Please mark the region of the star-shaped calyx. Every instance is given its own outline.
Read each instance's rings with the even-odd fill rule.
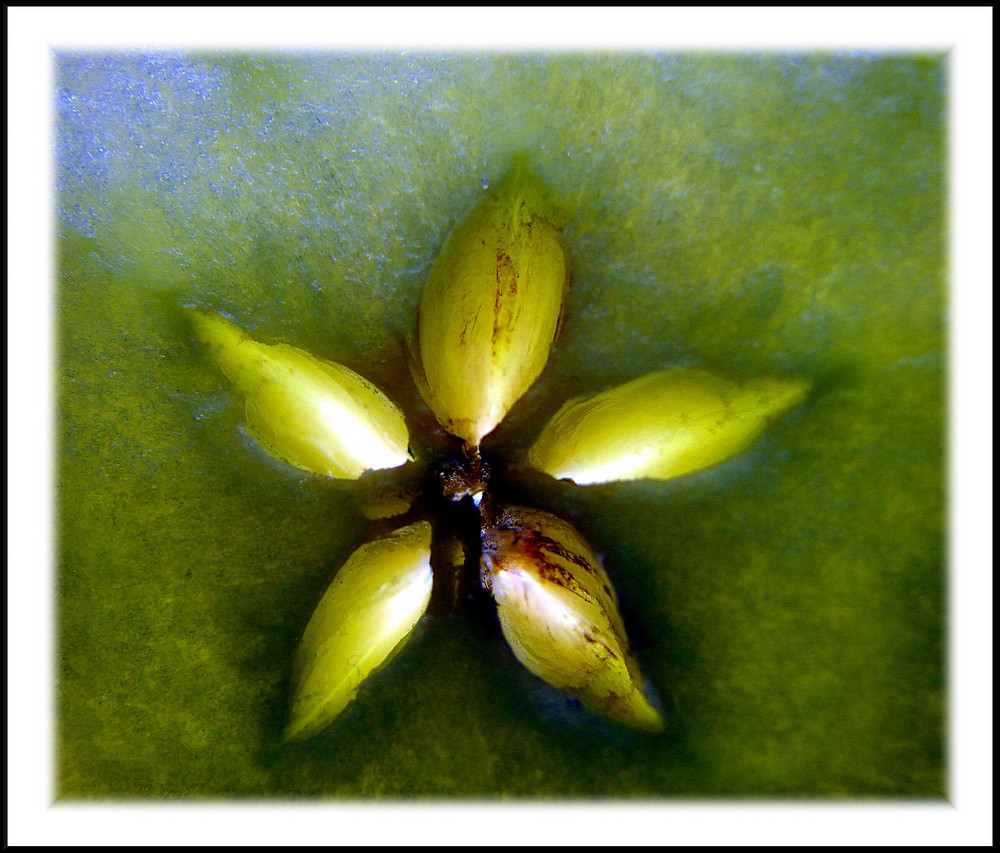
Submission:
[[[560,326],[569,278],[569,263],[547,190],[521,161],[453,230],[432,268],[422,296],[413,371],[420,392],[440,426],[453,437],[459,451],[434,465],[426,482],[441,506],[453,507],[457,529],[475,529],[465,542],[466,559],[478,569],[481,586],[492,596],[503,635],[518,660],[535,675],[575,697],[599,715],[636,728],[658,732],[664,725],[629,645],[613,587],[598,555],[571,524],[541,509],[496,504],[481,444],[543,371]],[[810,383],[796,376],[737,383],[699,368],[658,371],[594,395],[565,402],[545,427],[523,460],[530,468],[583,485],[644,478],[666,479],[710,466],[750,447],[769,421],[803,400]],[[382,390],[342,365],[324,361],[290,345],[261,343],[218,313],[191,308],[193,332],[245,401],[247,430],[269,453],[303,470],[329,478],[359,479],[368,471],[399,468],[411,459],[406,418]],[[362,682],[403,646],[429,607],[437,571],[439,589],[459,557],[445,569],[432,555],[432,526],[428,520],[415,520],[358,548],[339,570],[307,623],[292,665],[293,700],[285,738],[303,739],[322,731],[350,704]]]

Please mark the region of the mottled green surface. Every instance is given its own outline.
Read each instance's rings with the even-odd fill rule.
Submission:
[[[322,796],[943,796],[944,63],[942,57],[645,55],[481,56],[127,56],[94,53],[58,59],[59,797]],[[818,382],[813,397],[742,458],[673,482],[584,488],[524,479],[534,502],[573,520],[604,554],[642,664],[670,708],[671,730],[661,737],[619,731],[584,718],[524,673],[506,650],[489,613],[471,609],[432,621],[324,737],[283,749],[290,653],[310,611],[336,568],[375,528],[359,514],[350,484],[320,483],[267,460],[238,430],[239,412],[177,322],[176,304],[191,299],[227,311],[250,328],[352,366],[388,389],[420,432],[429,422],[401,360],[399,338],[413,329],[422,281],[449,228],[522,149],[565,204],[574,277],[564,332],[547,371],[496,436],[495,448],[516,459],[561,401],[669,364],[699,364],[736,376],[803,372]]]

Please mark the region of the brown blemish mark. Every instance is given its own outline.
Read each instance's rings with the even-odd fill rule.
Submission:
[[[505,281],[507,291],[512,295],[517,294],[517,277],[515,268],[512,260],[509,254],[500,247],[496,251],[497,275],[496,273],[497,289],[497,296],[498,300],[502,297]]]
[[[517,294],[517,275],[515,267],[509,254],[500,247],[496,251],[496,290],[494,304],[494,322],[492,340],[495,344],[499,339],[502,331],[501,316],[505,296]]]
[[[460,343],[464,344],[467,343],[469,337],[478,319],[479,314],[478,310],[474,316],[464,323],[460,335]]]
[[[524,539],[531,543],[529,547],[540,554],[542,550],[564,559],[593,574],[594,569],[589,560],[584,556],[571,551],[550,537],[546,536],[538,531],[533,531]]]

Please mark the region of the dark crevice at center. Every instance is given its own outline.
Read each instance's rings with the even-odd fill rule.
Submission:
[[[439,461],[429,471],[424,484],[424,495],[429,501],[438,523],[433,526],[431,557],[434,578],[431,607],[435,612],[451,613],[463,600],[482,598],[482,592],[478,582],[481,547],[480,538],[484,517],[488,517],[491,500],[488,490],[490,466],[478,451],[463,447]]]

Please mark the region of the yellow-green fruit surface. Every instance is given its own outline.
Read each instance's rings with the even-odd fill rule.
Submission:
[[[292,678],[294,693],[290,718],[284,739],[305,739],[318,733],[333,721],[354,698],[362,682],[377,669],[386,664],[403,645],[428,607],[432,585],[430,553],[431,528],[427,522],[421,522],[395,531],[391,536],[360,546],[343,565],[312,614],[295,655]]]
[[[196,336],[206,347],[210,355],[245,400],[247,430],[272,455],[306,471],[333,478],[356,479],[368,470],[396,468],[409,460],[408,433],[402,413],[380,389],[343,365],[324,361],[288,344],[267,345],[254,340],[241,328],[213,312],[193,308],[188,312]]]
[[[494,597],[503,634],[514,654],[527,669],[550,684],[576,696],[592,711],[622,724],[653,732],[663,729],[662,718],[643,693],[644,680],[630,651],[614,591],[597,555],[570,524],[549,513],[520,507],[505,507],[483,537],[482,573],[485,583]]]
[[[748,448],[759,437],[769,421],[803,401],[810,383],[802,378],[767,378],[738,383],[699,369],[676,369],[653,373],[587,398],[572,399],[557,412],[527,454],[528,463],[558,479],[568,479],[582,485],[644,478],[667,479],[714,465]]]
[[[519,165],[452,231],[432,269],[422,297],[419,322],[419,347],[422,369],[421,390],[442,427],[474,447],[496,427],[545,367],[558,328],[568,273],[568,264],[543,186],[525,166]]]

